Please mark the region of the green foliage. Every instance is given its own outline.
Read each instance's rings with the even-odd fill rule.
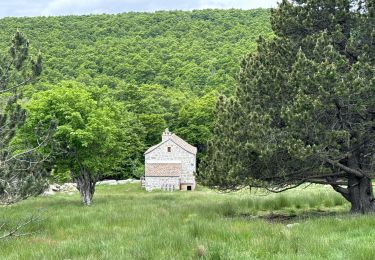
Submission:
[[[128,110],[136,114],[146,130],[146,134],[144,142],[147,147],[154,145],[160,141],[161,134],[166,127],[171,126],[175,126],[179,123],[178,112],[185,103],[187,99],[187,95],[183,92],[179,90],[169,89],[159,85],[143,85],[139,86],[129,85],[120,85],[114,91],[113,97],[115,97],[126,106]]]
[[[272,26],[277,37],[269,41],[260,38],[258,42],[258,51],[243,60],[238,88],[233,99],[222,98],[219,106],[215,134],[205,166],[206,178],[201,178],[206,184],[224,189],[235,189],[244,186],[265,186],[272,189],[281,189],[291,185],[298,185],[305,182],[312,182],[330,184],[347,199],[353,203],[352,211],[374,211],[372,192],[367,192],[368,198],[359,203],[359,208],[355,209],[358,198],[353,195],[356,191],[350,190],[354,184],[373,173],[374,157],[373,141],[375,137],[373,112],[375,80],[374,41],[375,26],[373,18],[374,8],[369,3],[358,8],[357,1],[325,1],[305,0],[303,1],[284,1],[272,13]],[[359,190],[373,190],[367,179]],[[372,41],[359,41],[372,36]]]
[[[216,91],[212,91],[201,97],[197,97],[189,100],[179,111],[179,116],[178,114],[179,122],[178,127],[176,131],[179,135],[184,136],[187,141],[197,147],[199,152],[198,156],[200,156],[205,152],[207,140],[210,140],[212,137],[213,125],[215,113],[215,108],[217,100],[218,94]]]
[[[164,11],[153,13],[127,13],[115,15],[96,15],[53,17],[11,18],[1,19],[0,46],[5,44],[10,34],[16,27],[28,34],[31,42],[35,42],[35,47],[40,49],[43,53],[46,66],[42,80],[55,83],[63,79],[94,80],[105,82],[108,86],[113,87],[117,85],[117,80],[123,80],[128,83],[143,84],[157,84],[165,87],[179,89],[190,89],[198,93],[206,89],[226,88],[234,84],[234,78],[238,70],[238,60],[250,50],[255,50],[255,40],[260,35],[270,35],[269,10],[199,10],[190,12],[182,11]]]
[[[215,107],[212,93],[232,93],[239,68],[239,61],[246,53],[256,49],[255,41],[260,34],[268,38],[272,36],[269,20],[269,10],[222,10],[174,11],[150,13],[127,13],[115,15],[96,15],[52,17],[16,18],[0,18],[0,47],[7,43],[8,32],[18,28],[27,33],[34,46],[43,52],[45,68],[40,80],[43,84],[30,88],[30,91],[47,89],[63,80],[73,80],[89,86],[103,87],[109,92],[114,91],[114,99],[119,101],[131,112],[135,113],[145,130],[143,137],[143,146],[148,147],[159,142],[162,131],[168,127],[199,147],[202,153],[205,149],[205,144],[210,135],[212,120],[210,116]],[[195,112],[202,114],[190,119],[186,117]],[[121,174],[117,173],[111,177],[121,178]],[[137,163],[143,159],[141,155],[136,159]],[[133,175],[129,170],[125,175]],[[27,97],[32,95],[26,91]],[[194,107],[189,109],[188,103]]]
[[[115,171],[122,171],[127,168],[131,169],[137,161],[144,148],[142,142],[142,128],[133,114],[127,111],[121,104],[113,101],[113,97],[109,96],[105,88],[86,87],[82,84],[72,81],[65,81],[55,86],[49,86],[47,90],[34,94],[31,100],[27,105],[29,116],[19,136],[20,139],[27,140],[31,143],[37,142],[32,134],[32,129],[39,128],[43,133],[53,121],[57,125],[52,137],[52,144],[44,149],[46,153],[51,153],[54,157],[54,167],[59,171],[70,170],[71,178],[76,181],[81,191],[80,182],[83,177],[83,185],[88,182],[95,187],[95,182],[100,178]]]
[[[50,175],[50,179],[52,183],[62,184],[73,181],[72,180],[71,175],[69,170],[63,169],[54,168],[53,170],[52,168]]]
[[[26,112],[19,103],[23,96],[23,87],[27,84],[33,83],[40,74],[42,69],[42,63],[40,54],[33,60],[29,54],[29,43],[23,33],[17,31],[14,35],[7,53],[1,52],[0,55],[0,204],[9,204],[42,193],[46,185],[46,177],[47,173],[40,162],[44,159],[39,156],[37,148],[28,146],[21,150],[14,143],[16,132],[24,123],[26,116]],[[37,134],[33,130],[31,134]]]

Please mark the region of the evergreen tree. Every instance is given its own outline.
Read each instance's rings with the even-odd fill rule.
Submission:
[[[276,193],[306,183],[329,184],[352,204],[351,212],[375,212],[375,205],[371,180],[374,176],[375,150],[375,77],[375,31],[374,6],[372,1],[326,0],[296,0],[294,1],[282,1],[277,9],[272,11],[271,23],[276,37],[269,41],[259,39],[257,53],[248,56],[241,64],[239,85],[233,98],[221,98],[218,105],[218,112],[214,136],[216,137],[209,145],[208,155],[202,168],[203,174],[200,178],[204,184],[221,189],[237,189],[245,186],[256,187],[264,187]]]
[[[42,158],[37,155],[35,147],[22,151],[18,151],[16,146],[12,145],[17,129],[25,122],[26,113],[19,103],[22,98],[22,86],[32,83],[41,73],[41,58],[40,54],[35,61],[31,59],[29,53],[29,42],[21,32],[17,32],[14,36],[8,54],[0,54],[0,203],[13,203],[24,198],[41,193],[44,189],[46,183],[44,178],[46,173],[42,166],[41,162]]]

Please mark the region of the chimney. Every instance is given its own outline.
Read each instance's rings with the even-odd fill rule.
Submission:
[[[170,139],[170,138],[172,134],[169,130],[170,129],[166,128],[163,133],[162,136],[162,142],[166,141],[166,140]]]

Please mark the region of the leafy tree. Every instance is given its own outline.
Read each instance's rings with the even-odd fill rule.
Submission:
[[[96,181],[102,176],[124,163],[125,159],[130,159],[143,149],[136,134],[137,125],[134,116],[105,94],[106,89],[89,88],[79,83],[68,81],[44,91],[34,94],[27,107],[29,115],[21,134],[21,138],[35,144],[35,140],[29,133],[36,127],[46,130],[51,121],[56,121],[56,129],[51,137],[53,145],[45,148],[45,152],[54,155],[55,167],[61,170],[66,169],[70,171],[71,177],[77,184],[77,188],[80,192],[82,200],[85,205],[90,205],[94,194]]]
[[[7,54],[3,53],[0,54],[0,203],[13,203],[31,196],[39,194],[43,191],[46,183],[45,179],[46,173],[41,163],[42,158],[39,157],[36,150],[37,147],[28,147],[24,151],[19,151],[17,146],[12,144],[17,130],[24,123],[26,115],[25,111],[19,103],[23,95],[22,87],[35,81],[37,77],[41,74],[41,56],[39,55],[35,60],[30,58],[29,51],[29,42],[21,32],[17,32],[12,38],[12,42]],[[36,134],[34,130],[30,134]]]
[[[125,103],[128,110],[138,115],[138,117],[146,132],[144,142],[146,147],[149,147],[159,142],[160,142],[161,134],[166,127],[174,128],[178,123],[178,112],[185,103],[187,97],[182,91],[172,90],[159,85],[143,85],[139,86],[131,85],[120,85],[115,91],[114,96],[120,101]]]
[[[323,1],[309,0],[295,1],[283,1],[272,13],[271,21],[276,38],[270,41],[259,39],[257,52],[242,61],[239,85],[233,98],[222,98],[218,105],[218,115],[214,132],[215,139],[210,143],[208,156],[203,168],[204,174],[203,183],[222,189],[237,189],[244,186],[264,187],[276,193],[306,183],[329,184],[352,204],[351,212],[359,213],[375,212],[375,200],[373,194],[371,179],[375,177],[374,172],[374,144],[375,65],[374,61],[375,35],[374,5],[371,1],[327,0]]]
[[[199,152],[198,156],[205,154],[207,140],[210,140],[212,137],[213,126],[215,113],[215,107],[217,100],[218,94],[216,91],[212,91],[201,97],[193,98],[191,99],[180,109],[178,117],[178,127],[176,130],[177,133],[190,143],[197,147]]]
[[[50,83],[57,83],[61,80],[75,80],[79,77],[89,77],[94,79],[103,75],[114,77],[136,85],[146,84],[150,85],[158,84],[164,87],[178,89],[182,87],[188,87],[191,92],[200,93],[207,89],[211,90],[231,86],[238,70],[238,60],[251,49],[255,50],[255,41],[259,35],[270,35],[269,10],[263,9],[255,10],[210,10],[182,11],[163,11],[155,13],[127,13],[115,15],[95,15],[52,17],[10,18],[0,19],[1,30],[0,35],[0,46],[4,44],[3,37],[15,28],[19,28],[30,36],[30,37],[44,53],[45,69],[41,80]]]
[[[139,114],[139,119],[142,124],[146,130],[146,134],[144,142],[146,147],[150,147],[160,142],[161,134],[163,131],[163,129],[167,128],[167,124],[163,114],[149,113]]]
[[[270,11],[265,9],[256,10],[207,10],[185,11],[164,11],[153,13],[128,13],[113,15],[100,15],[10,18],[0,19],[0,48],[8,46],[7,36],[17,28],[28,34],[36,49],[43,51],[44,70],[39,79],[40,83],[26,89],[24,95],[26,100],[36,91],[46,90],[46,86],[55,85],[64,80],[74,80],[89,86],[103,87],[111,95],[136,115],[143,126],[144,133],[139,132],[143,147],[148,147],[160,141],[160,134],[167,127],[175,131],[179,128],[187,138],[197,137],[205,131],[199,141],[203,148],[203,136],[207,136],[205,129],[211,129],[211,126],[191,121],[194,126],[180,125],[179,112],[186,102],[191,104],[212,91],[232,94],[239,68],[239,61],[247,52],[256,50],[256,40],[260,34],[267,38],[273,35],[269,19]],[[143,154],[136,153],[138,157],[111,172],[110,178],[134,177],[134,172],[139,172],[140,163],[143,159]],[[205,105],[208,111],[215,109],[212,101]]]

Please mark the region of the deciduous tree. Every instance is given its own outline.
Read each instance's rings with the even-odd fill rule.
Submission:
[[[22,139],[27,140],[31,143],[35,143],[35,139],[30,133],[36,126],[46,130],[52,121],[56,121],[56,129],[51,137],[52,145],[45,148],[44,152],[53,155],[55,167],[69,170],[72,178],[77,184],[77,188],[80,192],[82,200],[85,205],[91,205],[95,189],[96,181],[110,171],[114,169],[126,160],[137,156],[137,152],[143,149],[136,131],[138,127],[136,118],[106,94],[107,90],[93,87],[87,87],[83,84],[71,81],[61,83],[56,86],[49,86],[48,90],[34,94],[30,102],[27,106],[29,116],[20,134]]]

